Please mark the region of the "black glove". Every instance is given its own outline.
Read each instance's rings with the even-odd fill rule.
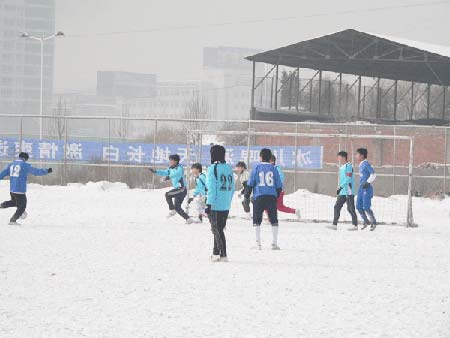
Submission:
[[[208,216],[211,212],[211,205],[208,204],[205,210],[205,212]]]
[[[171,180],[170,179],[169,175],[168,177],[167,175],[164,180],[167,181]]]
[[[148,170],[154,174],[156,173],[156,170],[152,168],[148,168],[150,169]]]
[[[339,187],[336,193],[338,195],[339,195],[342,189],[342,187]]]
[[[187,201],[188,205],[191,203],[193,202],[191,201],[195,200],[191,197],[187,199],[189,200]]]
[[[53,172],[52,168],[48,168],[47,171],[48,173],[52,173]]]
[[[279,198],[282,191],[282,190],[283,189],[280,188],[276,189],[277,194],[277,198]]]
[[[370,183],[366,182],[362,185],[363,190],[364,189],[368,189],[370,187]]]

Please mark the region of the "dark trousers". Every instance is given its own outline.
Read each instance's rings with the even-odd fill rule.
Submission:
[[[186,213],[182,208],[182,204],[187,194],[187,192],[185,188],[181,188],[177,189],[173,189],[169,191],[165,194],[166,200],[169,207],[169,210],[175,210],[179,215],[185,219],[188,219],[189,217]]]
[[[2,208],[18,207],[15,213],[10,220],[12,222],[16,222],[20,217],[25,212],[27,204],[27,198],[25,194],[20,194],[10,192],[11,200],[3,202],[1,205]]]
[[[211,210],[209,214],[209,218],[211,226],[211,230],[214,236],[214,240],[213,255],[219,255],[222,257],[227,257],[226,244],[226,240],[224,232],[224,228],[226,227],[227,219],[230,211],[217,211]]]
[[[342,208],[344,204],[347,204],[347,209],[352,219],[352,224],[356,226],[357,226],[358,222],[355,207],[355,203],[354,196],[352,195],[346,196],[342,195],[338,195],[334,208],[334,216],[333,225],[337,225],[340,217],[340,213]]]
[[[258,226],[261,225],[264,211],[267,210],[270,223],[274,226],[278,226],[277,203],[277,197],[269,195],[264,195],[258,197],[253,204],[253,224]]]

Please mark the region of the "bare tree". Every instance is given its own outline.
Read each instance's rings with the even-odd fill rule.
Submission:
[[[63,97],[59,97],[57,105],[54,112],[53,116],[49,122],[49,133],[51,137],[55,137],[56,139],[61,140],[64,138],[66,125],[65,124],[65,117],[68,111],[67,104]]]

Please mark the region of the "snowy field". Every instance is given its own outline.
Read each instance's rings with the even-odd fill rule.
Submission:
[[[29,188],[29,218],[19,227],[6,225],[13,210],[0,210],[0,338],[51,338],[80,337],[104,338],[185,337],[290,337],[450,338],[450,199],[439,201],[415,199],[414,213],[418,228],[410,229],[398,226],[379,226],[375,232],[363,231],[349,233],[344,225],[338,232],[327,229],[325,224],[281,222],[279,243],[282,250],[274,252],[269,250],[271,236],[269,226],[263,227],[263,251],[252,251],[254,236],[250,222],[232,218],[227,228],[229,263],[211,263],[208,259],[211,252],[212,237],[207,224],[185,225],[181,219],[167,220],[162,191],[131,190],[120,184],[97,183],[64,187],[46,187],[32,184]],[[8,181],[0,183],[0,199],[8,198]]]

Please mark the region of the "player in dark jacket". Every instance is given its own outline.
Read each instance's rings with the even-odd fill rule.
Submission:
[[[43,176],[52,172],[52,168],[46,169],[39,169],[32,166],[31,164],[27,163],[29,157],[28,153],[22,152],[19,155],[19,159],[12,162],[0,173],[0,180],[8,176],[10,177],[10,192],[11,200],[0,203],[0,208],[5,208],[16,207],[17,209],[15,213],[10,220],[9,225],[17,225],[17,221],[19,218],[24,219],[27,217],[26,209],[27,205],[27,199],[26,195],[27,189],[27,179],[29,174],[36,176]]]

